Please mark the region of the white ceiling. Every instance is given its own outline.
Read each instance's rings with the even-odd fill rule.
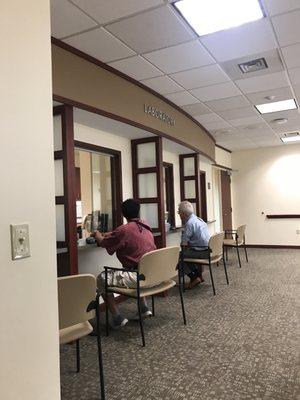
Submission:
[[[215,137],[217,144],[232,150],[281,145],[280,137],[283,133],[300,129],[300,119],[299,110],[268,114],[261,116],[255,109],[254,104],[268,103],[267,97],[274,96],[272,102],[294,97],[298,104],[300,96],[300,0],[261,0],[266,15],[264,19],[231,29],[203,36],[199,38],[172,6],[172,0],[51,0],[52,19],[51,23],[53,36],[94,57],[110,65],[148,86],[181,107],[203,125]],[[238,67],[239,63],[252,60],[264,56],[268,65],[268,69],[243,75]],[[281,126],[271,121],[277,118],[288,118],[287,123]]]

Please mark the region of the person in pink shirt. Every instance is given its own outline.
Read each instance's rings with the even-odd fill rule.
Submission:
[[[110,233],[104,235],[97,231],[94,235],[98,246],[105,248],[110,255],[115,253],[123,268],[130,269],[136,269],[141,258],[146,253],[156,249],[153,235],[151,229],[147,223],[139,218],[140,204],[133,199],[128,199],[122,203],[122,212],[128,223],[118,227]],[[132,287],[136,287],[136,281],[137,277],[136,273],[121,271],[108,271],[108,285],[128,288]],[[128,320],[121,315],[114,298],[113,294],[109,294],[106,299],[111,315],[111,323],[113,327],[121,327],[126,325]],[[105,273],[101,272],[98,276],[98,287],[103,297],[105,282]],[[148,309],[145,297],[141,301],[141,309],[143,317],[151,316],[152,312]]]

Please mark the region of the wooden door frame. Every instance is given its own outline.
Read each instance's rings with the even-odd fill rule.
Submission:
[[[175,228],[176,227],[175,210],[175,204],[174,185],[174,167],[172,163],[164,162],[163,161],[163,165],[164,169],[166,166],[170,172],[170,177],[171,187],[167,188],[170,190],[166,190],[166,203],[169,199],[170,206],[170,210],[169,213],[171,216],[171,221],[173,222],[173,226],[171,223],[171,226]]]
[[[206,222],[207,222],[208,215],[207,212],[207,195],[206,176],[206,171],[201,170],[199,171],[200,175],[200,192],[201,200],[200,204],[201,208],[201,212],[200,215],[202,219]]]
[[[187,154],[179,154],[180,180],[180,187],[181,201],[188,201],[192,203],[196,203],[196,208],[195,213],[199,216],[201,213],[201,208],[200,185],[200,178],[199,165],[200,157],[198,153],[191,153]],[[185,189],[184,182],[188,180],[193,180],[195,183],[195,198],[187,198],[185,195]],[[184,174],[184,158],[194,158],[194,168],[195,174],[186,176]]]

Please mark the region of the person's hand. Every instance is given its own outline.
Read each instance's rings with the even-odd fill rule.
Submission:
[[[94,236],[97,242],[97,243],[101,243],[101,242],[104,238],[104,237],[101,232],[97,231],[95,233],[94,231]]]
[[[111,236],[112,232],[105,232],[107,233],[102,233],[103,238],[104,237],[107,237]]]

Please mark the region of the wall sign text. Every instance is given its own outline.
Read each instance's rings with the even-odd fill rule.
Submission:
[[[144,112],[168,124],[169,125],[174,126],[175,124],[175,119],[169,115],[161,111],[157,108],[156,107],[145,104],[144,105]]]

